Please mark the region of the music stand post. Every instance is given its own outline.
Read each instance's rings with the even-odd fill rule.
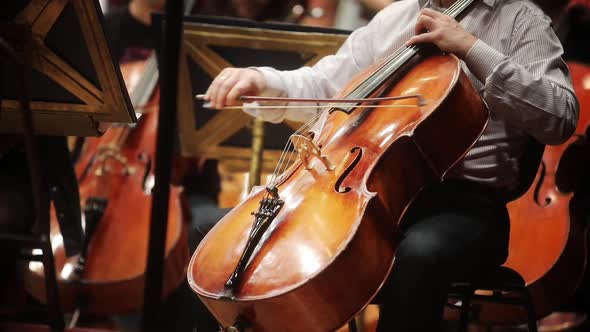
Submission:
[[[3,60],[15,66],[18,74],[15,78],[19,93],[19,100],[22,113],[22,124],[26,150],[28,168],[30,176],[35,208],[35,227],[40,234],[39,238],[9,234],[2,234],[0,239],[13,243],[25,243],[32,249],[41,249],[43,253],[42,257],[32,255],[26,258],[32,260],[42,260],[45,276],[56,276],[55,262],[52,252],[51,242],[49,236],[50,231],[49,204],[49,193],[46,186],[41,168],[41,161],[37,139],[34,135],[33,118],[27,79],[32,64],[31,60],[32,54],[31,46],[32,34],[26,25],[20,24],[1,24],[0,29],[0,35],[13,37],[10,42],[4,38],[0,37],[0,47]],[[56,278],[46,277],[45,282],[47,296],[50,326],[55,331],[63,331],[65,327],[63,316],[60,305],[57,282]],[[19,59],[16,49],[21,50],[23,62]]]
[[[157,135],[155,173],[155,184],[153,192],[148,259],[146,269],[146,286],[144,294],[144,304],[142,322],[142,331],[160,331],[159,313],[161,304],[163,269],[167,231],[168,205],[169,200],[171,171],[174,141],[174,134],[176,130],[178,78],[181,38],[181,33],[184,1],[167,1],[166,8],[166,24],[162,26],[164,32],[163,50],[160,55],[161,96]]]

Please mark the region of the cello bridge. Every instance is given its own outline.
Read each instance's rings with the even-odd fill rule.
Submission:
[[[291,138],[294,148],[297,152],[299,157],[307,170],[311,170],[311,161],[314,157],[320,160],[323,164],[326,170],[330,171],[334,170],[334,167],[327,157],[322,154],[321,148],[314,143],[311,138],[301,135],[292,135]]]
[[[97,168],[95,176],[100,176],[105,175],[112,172],[112,167],[108,161],[113,161],[118,164],[122,167],[121,174],[125,176],[133,175],[135,172],[135,168],[129,165],[129,162],[127,158],[121,154],[118,148],[106,147],[108,148],[102,148],[98,153],[97,161],[98,161],[100,166]]]

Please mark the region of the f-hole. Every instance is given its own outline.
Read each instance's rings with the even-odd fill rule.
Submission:
[[[362,157],[363,152],[362,148],[358,147],[354,147],[350,152],[352,154],[358,153],[357,154],[354,159],[338,179],[336,182],[335,187],[335,191],[342,194],[350,192],[353,189],[350,187],[341,188],[341,186],[343,182],[348,176],[360,161]]]
[[[540,168],[540,175],[539,180],[535,187],[534,194],[534,200],[537,205],[541,207],[546,207],[550,205],[552,201],[553,200],[549,197],[545,197],[543,201],[541,201],[541,190],[543,186],[545,180],[547,169],[547,167],[544,161],[541,161]]]

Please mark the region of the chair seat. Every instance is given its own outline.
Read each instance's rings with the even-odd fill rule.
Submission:
[[[466,287],[484,290],[496,290],[500,291],[505,290],[510,290],[516,288],[521,288],[525,286],[525,282],[518,272],[506,267],[502,266],[489,270],[483,271],[480,273],[460,279],[452,283],[452,288],[461,288]]]
[[[500,304],[508,304],[522,306],[527,310],[527,324],[529,332],[537,332],[536,317],[533,302],[524,280],[516,271],[506,267],[498,267],[489,270],[485,270],[452,283],[449,296],[462,299],[460,305],[448,303],[450,306],[457,307],[461,309],[459,332],[466,332],[470,316],[472,300],[477,299]],[[489,295],[476,294],[477,290],[491,291],[493,293]],[[505,296],[504,292],[511,295]]]

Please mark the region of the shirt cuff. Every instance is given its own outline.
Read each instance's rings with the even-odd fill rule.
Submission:
[[[272,102],[261,102],[259,103],[255,102],[253,103],[244,103],[244,112],[254,117],[260,118],[267,122],[276,123],[282,122],[285,118],[286,110],[279,107],[276,109],[261,109],[256,107],[260,105],[267,106],[279,106],[287,104],[283,102],[270,103]],[[252,69],[259,71],[264,77],[266,85],[266,89],[260,93],[260,96],[269,97],[285,97],[286,93],[283,86],[281,78],[276,69],[269,67],[248,67]]]
[[[270,94],[276,94],[276,90],[277,91],[285,92],[285,87],[277,70],[273,68],[269,67],[249,67],[252,69],[259,71],[263,76],[265,80],[266,84],[266,89],[275,92]]]
[[[477,40],[470,50],[465,58],[465,62],[471,71],[480,81],[485,83],[489,76],[493,73],[495,68],[505,61],[508,57],[493,48],[481,40]]]

